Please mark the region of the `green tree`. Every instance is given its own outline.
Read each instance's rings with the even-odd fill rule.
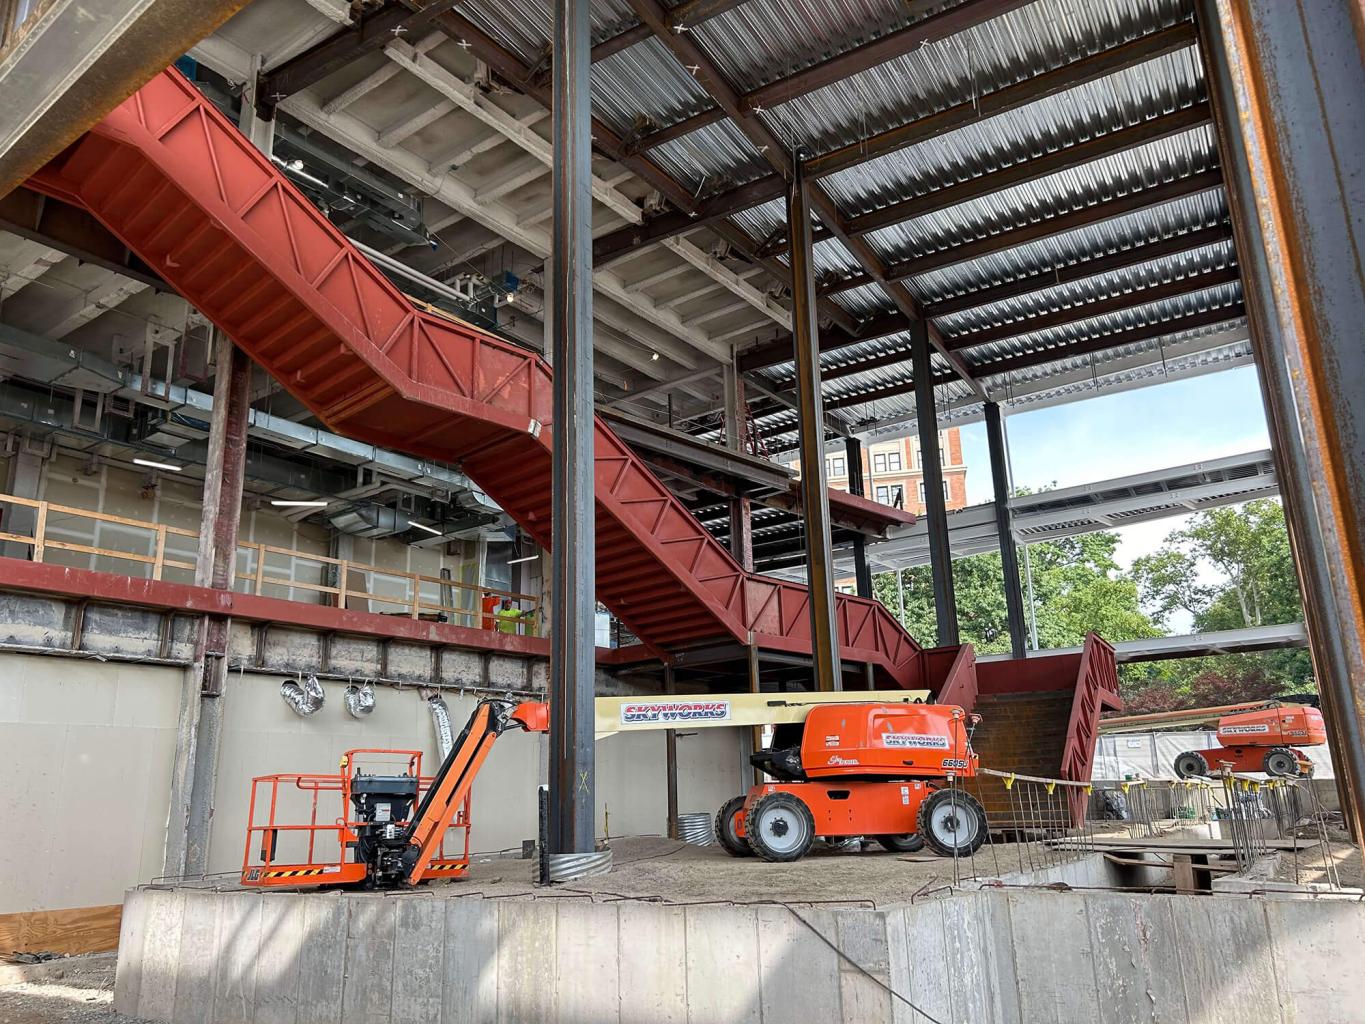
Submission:
[[[1113,557],[1119,541],[1113,533],[1097,533],[1030,545],[1029,552],[1039,643],[1042,648],[1080,646],[1087,631],[1094,630],[1113,642],[1160,635],[1160,630],[1140,609],[1136,584],[1121,573]],[[955,560],[954,583],[961,637],[983,654],[1009,652],[1008,623],[1000,556],[992,553]],[[910,633],[927,645],[935,644],[936,630],[931,574],[927,565],[900,571],[904,610],[903,620]],[[893,612],[900,606],[895,572],[876,577],[875,596]]]
[[[1205,632],[1301,621],[1303,614],[1282,506],[1276,499],[1257,499],[1236,507],[1226,507],[1198,513],[1183,529],[1171,532],[1158,550],[1134,561],[1132,572],[1144,608],[1165,628],[1176,611],[1189,613],[1196,631]],[[1278,650],[1236,657],[1204,658],[1142,666],[1124,666],[1125,694],[1137,695],[1145,686],[1168,685],[1182,701],[1197,700],[1202,682],[1214,674],[1261,696],[1269,688],[1284,692],[1313,689],[1311,661],[1305,650]]]
[[[1144,603],[1162,623],[1178,608],[1190,612],[1197,630],[1205,631],[1301,621],[1302,610],[1282,506],[1275,499],[1257,499],[1238,506],[1205,511],[1193,517],[1184,529],[1172,532],[1158,551],[1135,560],[1132,571]],[[1225,581],[1214,586],[1198,582],[1210,570]]]

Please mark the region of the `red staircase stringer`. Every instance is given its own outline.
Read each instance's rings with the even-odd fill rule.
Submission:
[[[170,69],[157,76],[30,181],[32,187],[85,207],[336,432],[429,458],[457,462],[540,543],[550,545],[551,372],[540,356],[453,319],[416,308],[180,74]],[[745,572],[600,417],[595,421],[597,564],[598,597],[641,638],[662,649],[723,635],[773,651],[810,652],[807,588]],[[838,596],[841,656],[875,664],[888,683],[917,688],[922,680],[920,649],[879,602]]]
[[[1090,782],[1093,769],[1100,718],[1105,709],[1122,710],[1123,701],[1120,695],[1114,647],[1093,632],[1087,634],[1075,683],[1073,703],[1061,763],[1060,778],[1071,781]],[[1066,786],[1073,825],[1078,826],[1083,822],[1088,799],[1084,790]]]

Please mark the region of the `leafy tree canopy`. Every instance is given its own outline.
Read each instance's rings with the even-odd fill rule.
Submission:
[[[1109,531],[1033,544],[1027,549],[1039,646],[1045,648],[1078,647],[1091,629],[1113,642],[1167,635],[1177,614],[1188,614],[1198,632],[1302,621],[1303,616],[1282,506],[1275,499],[1259,499],[1240,505],[1201,512],[1167,537],[1159,549],[1134,561],[1131,572],[1123,572],[1114,558],[1121,538]],[[1126,665],[1122,667],[1123,692],[1133,712],[1208,706],[1314,689],[1307,651],[1284,650],[1252,654]],[[955,561],[954,578],[961,637],[983,654],[1008,652],[1010,646],[1000,556],[992,552]],[[936,630],[930,569],[924,565],[899,572],[886,573],[875,578],[875,596],[894,612],[903,607],[902,619],[911,633],[927,645],[935,643]]]

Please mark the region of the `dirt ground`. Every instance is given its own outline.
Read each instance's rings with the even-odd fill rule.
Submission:
[[[115,1012],[112,1008],[115,962],[114,953],[65,958],[42,966],[34,980],[20,984],[0,985],[0,1024],[142,1024],[138,1020]]]
[[[910,854],[889,853],[872,844],[861,854],[817,849],[801,860],[790,864],[768,863],[755,858],[733,858],[718,846],[697,847],[658,836],[613,840],[613,869],[610,874],[555,887],[555,894],[580,897],[588,892],[604,898],[620,897],[674,903],[779,901],[803,903],[846,903],[864,905],[909,902],[917,893],[954,884],[954,861],[926,851]],[[449,894],[504,898],[533,893],[534,861],[514,859],[475,860],[466,879],[448,884]],[[1003,845],[996,854],[984,846],[974,858],[960,859],[957,866],[959,880],[1018,870],[1017,852],[1006,857]],[[1055,862],[1060,856],[1053,850],[1049,857]]]

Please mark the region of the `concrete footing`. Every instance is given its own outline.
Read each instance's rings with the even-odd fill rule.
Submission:
[[[1365,906],[1352,902],[1001,889],[962,893],[914,905],[874,909],[771,905],[668,905],[555,898],[494,900],[431,892],[399,894],[303,894],[141,889],[128,892],[124,910],[114,1007],[148,1020],[275,1024],[510,1021],[603,1022],[1020,1022],[1350,1021],[1365,1003],[1365,978],[1348,963],[1365,945]]]

